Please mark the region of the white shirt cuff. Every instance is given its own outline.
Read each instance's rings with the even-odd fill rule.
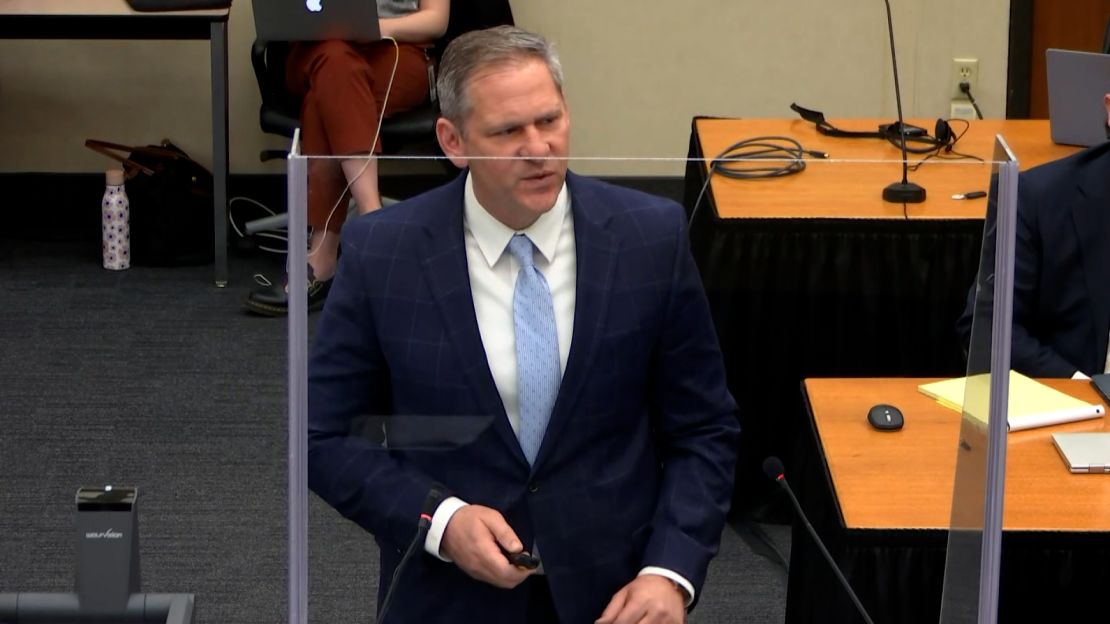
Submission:
[[[638,576],[649,575],[655,575],[662,576],[672,581],[685,591],[686,597],[687,595],[685,606],[688,607],[694,602],[694,590],[692,584],[682,576],[668,569],[654,566],[646,566],[639,572]]]
[[[1071,379],[1076,380],[1088,380],[1092,379],[1080,371],[1076,371],[1072,376]]]
[[[450,520],[457,511],[468,504],[456,497],[448,497],[438,505],[435,511],[424,542],[425,552],[445,562],[451,562],[451,560],[440,553],[440,547],[444,532]]]

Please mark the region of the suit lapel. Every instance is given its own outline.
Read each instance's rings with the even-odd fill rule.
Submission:
[[[590,377],[590,370],[600,339],[600,332],[604,326],[618,250],[618,242],[607,229],[608,221],[608,207],[578,181],[576,175],[568,173],[567,181],[571,199],[576,251],[576,294],[572,342],[562,383],[535,463],[538,467],[550,453],[571,416],[585,383]]]
[[[508,421],[501,398],[491,374],[475,313],[466,255],[463,227],[463,174],[447,188],[443,203],[448,209],[433,209],[423,224],[427,237],[422,256],[422,269],[431,294],[436,303],[450,343],[474,393],[482,414],[493,415],[493,427],[518,460],[527,466],[527,462]]]
[[[1110,258],[1110,246],[1105,238],[1110,230],[1110,189],[1107,180],[1110,176],[1099,166],[1104,161],[1110,161],[1110,156],[1104,156],[1085,168],[1085,174],[1078,182],[1078,197],[1072,212],[1081,254],[1085,279],[1092,304],[1091,309],[1099,353],[1105,353],[1110,329]],[[1101,367],[1102,361],[1093,363],[1097,367]]]

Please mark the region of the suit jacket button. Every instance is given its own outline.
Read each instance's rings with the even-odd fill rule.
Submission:
[[[535,493],[539,490],[539,486],[537,482],[533,482],[528,485],[528,492],[531,493]]]

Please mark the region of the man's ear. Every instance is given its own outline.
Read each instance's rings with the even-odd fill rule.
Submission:
[[[464,152],[464,143],[462,137],[461,130],[452,122],[446,118],[440,117],[436,123],[436,133],[439,144],[444,153],[448,158],[457,168],[462,169],[466,167],[468,163]]]

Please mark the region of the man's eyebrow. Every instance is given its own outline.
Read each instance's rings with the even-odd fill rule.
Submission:
[[[513,129],[544,120],[560,118],[564,114],[562,108],[554,108],[535,115],[525,120],[520,118],[516,118],[505,120],[491,126],[492,132],[501,132],[506,130]]]

